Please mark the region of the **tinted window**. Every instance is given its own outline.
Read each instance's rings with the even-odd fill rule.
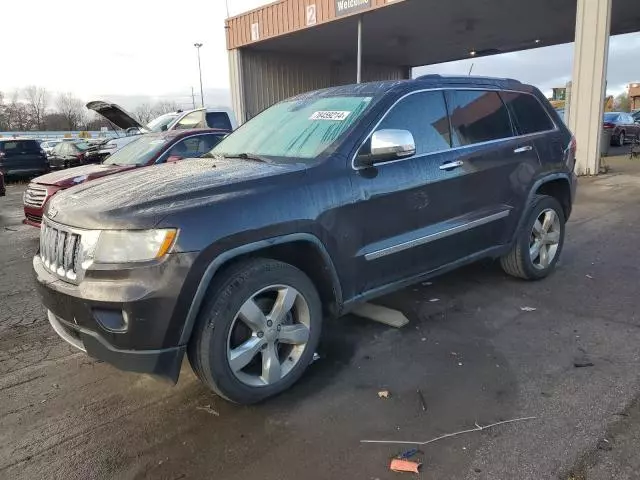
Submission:
[[[206,112],[206,119],[207,125],[211,128],[230,130],[232,129],[228,114],[225,112]]]
[[[515,121],[519,134],[523,135],[546,131],[553,129],[554,125],[549,116],[539,101],[533,96],[525,93],[509,92],[502,92],[501,95],[504,101],[511,110],[512,114],[514,115]],[[557,111],[563,116],[564,112]]]
[[[410,131],[413,135],[416,145],[416,154],[420,155],[443,150],[450,148],[450,140],[449,123],[443,93],[439,91],[423,92],[410,95],[399,102],[385,117],[376,130],[389,129],[400,129]]]
[[[219,142],[221,138],[220,136],[206,135],[199,135],[187,138],[179,142],[169,150],[169,156],[178,156],[184,158],[197,158],[208,152]]]
[[[604,121],[611,122],[615,122],[619,120],[619,114],[615,113],[608,112],[604,114]]]
[[[17,140],[15,141],[9,141],[0,143],[2,147],[4,152],[8,155],[16,153],[29,152],[31,153],[40,151],[40,146],[36,141],[30,140]]]
[[[513,136],[512,129],[508,112],[497,92],[483,91],[460,90],[446,92],[448,106],[451,118],[453,146],[464,146]]]

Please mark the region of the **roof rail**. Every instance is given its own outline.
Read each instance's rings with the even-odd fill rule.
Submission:
[[[451,75],[431,74],[427,74],[415,78],[415,80],[436,80],[438,79],[455,83],[458,82],[465,82],[482,83],[487,82],[495,83],[496,81],[500,81],[509,83],[522,84],[519,80],[508,78],[491,77],[481,76],[469,76]]]

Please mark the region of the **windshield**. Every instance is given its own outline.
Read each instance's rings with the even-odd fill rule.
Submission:
[[[256,156],[267,157],[306,159],[316,158],[339,139],[344,132],[360,117],[370,104],[372,97],[354,96],[318,97],[310,96],[297,100],[281,102],[264,111],[227,137],[211,151],[211,155],[236,156],[244,153]]]
[[[153,159],[166,144],[167,140],[162,135],[152,135],[151,134],[141,136],[121,148],[108,157],[102,164],[108,165],[129,166],[144,165]]]
[[[83,141],[84,142],[80,142],[74,143],[74,144],[78,150],[83,151],[85,151],[92,147],[91,146],[91,145]]]
[[[612,122],[618,120],[619,115],[616,113],[610,113],[610,112],[604,114],[604,120],[610,122]]]
[[[164,131],[162,127],[166,127],[176,119],[180,115],[177,113],[168,113],[156,118],[147,124],[146,128],[152,132],[159,132]]]

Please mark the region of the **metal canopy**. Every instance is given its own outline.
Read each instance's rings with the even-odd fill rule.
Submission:
[[[516,51],[574,41],[576,17],[576,0],[456,0],[450,1],[406,0],[363,13],[363,57],[365,62],[410,66],[417,66],[469,58],[471,50],[477,52],[478,56]],[[286,54],[315,55],[337,61],[355,59],[359,15],[353,15],[276,37],[263,40],[243,47],[253,50],[264,50]],[[639,0],[613,0],[611,35],[640,31],[640,15]]]

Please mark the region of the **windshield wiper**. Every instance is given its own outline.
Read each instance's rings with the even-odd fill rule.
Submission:
[[[266,157],[249,153],[230,154],[222,153],[207,153],[201,157],[208,158],[215,158],[230,159],[239,158],[239,159],[256,161],[266,163],[270,163]]]

